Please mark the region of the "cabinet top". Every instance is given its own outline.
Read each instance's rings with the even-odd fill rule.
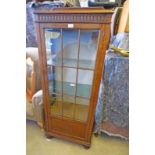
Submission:
[[[34,14],[47,14],[54,13],[59,14],[57,13],[72,14],[77,14],[75,13],[80,14],[78,13],[82,14],[80,13],[95,14],[100,14],[104,13],[107,14],[105,13],[112,14],[113,12],[113,10],[101,8],[102,7],[94,7],[96,8],[92,7],[92,8],[90,7],[88,8],[54,8],[51,10],[42,10],[34,11]]]
[[[51,10],[39,10],[34,12],[35,16],[35,22],[38,23],[38,22],[43,23],[70,23],[68,22],[75,23],[110,23],[111,21],[111,17],[113,13],[113,11],[112,10],[108,10],[101,8],[54,8]]]

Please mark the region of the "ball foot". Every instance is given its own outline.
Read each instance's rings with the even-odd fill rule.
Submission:
[[[89,146],[84,145],[83,147],[86,149],[89,149],[91,147]]]
[[[94,133],[95,137],[98,137],[99,134],[98,133]]]
[[[47,139],[52,139],[54,137],[46,133],[45,135]]]

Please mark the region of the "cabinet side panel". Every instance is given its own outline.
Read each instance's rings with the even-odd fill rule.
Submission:
[[[96,108],[96,106],[98,98],[98,93],[101,79],[103,70],[104,62],[106,51],[106,50],[108,46],[110,35],[110,25],[108,24],[104,24],[102,25],[101,26],[100,34],[100,38],[99,42],[97,55],[96,59],[95,70],[94,76],[93,83],[92,93],[90,101],[91,101],[91,105],[89,111],[88,125],[87,128],[86,133],[86,137],[87,141],[91,142],[91,137],[93,125],[95,112]]]
[[[39,58],[40,71],[41,75],[41,81],[43,93],[43,101],[44,105],[45,119],[45,130],[48,131],[49,125],[49,120],[48,122],[49,114],[47,104],[44,103],[47,103],[47,98],[45,94],[46,90],[45,86],[46,84],[46,82],[44,74],[45,74],[44,65],[45,62],[43,58],[44,58],[43,48],[42,37],[44,37],[40,35],[42,34],[41,32],[41,28],[40,23],[36,23],[37,37],[38,46]]]

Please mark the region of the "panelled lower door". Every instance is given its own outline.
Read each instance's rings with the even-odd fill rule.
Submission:
[[[49,130],[56,134],[58,134],[74,138],[81,140],[85,140],[85,135],[88,119],[89,110],[90,106],[90,100],[93,83],[93,81],[95,66],[98,44],[100,30],[95,28],[84,29],[82,28],[59,28],[55,27],[44,27],[45,46],[46,60],[47,66],[48,96],[48,101],[49,113],[50,117]]]

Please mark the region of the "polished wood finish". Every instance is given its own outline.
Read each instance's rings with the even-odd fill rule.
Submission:
[[[42,77],[43,99],[44,103],[45,115],[45,131],[47,135],[65,139],[81,144],[89,148],[91,143],[91,138],[94,119],[95,110],[98,97],[98,93],[103,69],[105,55],[109,40],[110,32],[110,24],[111,18],[113,11],[109,10],[105,10],[100,8],[86,8],[88,9],[76,8],[73,9],[69,8],[58,8],[51,11],[41,11],[35,12],[35,18],[37,30],[37,34],[39,50],[40,66]],[[51,114],[51,108],[49,102],[49,86],[47,68],[47,63],[45,41],[45,34],[44,29],[46,28],[48,29],[53,28],[78,29],[79,31],[78,36],[78,40],[80,40],[80,30],[87,30],[92,29],[96,30],[96,29],[100,30],[98,42],[96,59],[95,68],[93,69],[94,73],[91,92],[90,101],[88,112],[88,117],[86,122],[76,120],[61,116],[57,117]],[[68,24],[72,23],[75,26],[72,28],[68,28]],[[61,31],[61,41],[62,39],[62,29]],[[78,74],[76,77],[76,84],[77,82],[77,78]],[[78,52],[80,47],[78,46]],[[63,74],[61,78],[63,79]],[[62,50],[62,43],[61,48]],[[62,56],[63,58],[63,51]],[[63,107],[63,100],[62,105]],[[78,57],[79,59],[79,54]]]
[[[48,11],[35,11],[34,14],[36,14],[35,17],[35,22],[50,23],[85,23],[110,23],[111,21],[111,14],[114,12],[111,10],[105,10],[101,8],[79,8],[65,8],[61,9],[59,8],[55,8],[55,9]]]
[[[52,13],[62,14],[60,13],[67,14],[75,14],[73,13],[80,14],[86,13],[89,14],[111,14],[114,12],[111,10],[106,10],[101,7],[99,8],[90,7],[88,8],[79,8],[73,7],[75,8],[54,8],[51,10],[42,10],[36,11],[33,13],[38,14],[52,14],[50,13],[54,14]]]

